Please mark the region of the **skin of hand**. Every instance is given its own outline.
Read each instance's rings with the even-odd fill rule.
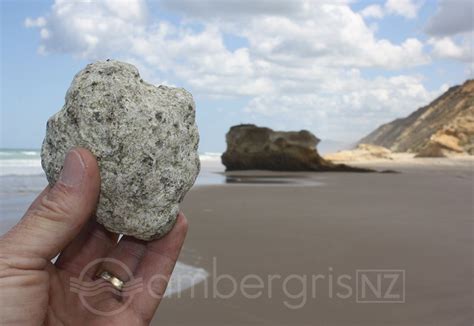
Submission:
[[[0,320],[2,325],[145,325],[149,324],[161,300],[187,233],[187,221],[183,214],[179,213],[175,226],[170,233],[158,240],[146,242],[125,236],[118,242],[118,236],[107,231],[95,221],[94,214],[99,197],[100,187],[99,169],[95,158],[87,149],[75,148],[67,154],[59,180],[54,186],[48,186],[35,200],[18,224],[0,238]],[[77,278],[89,262],[105,257],[109,257],[123,262],[136,278],[142,278],[144,284],[149,284],[149,288],[134,295],[132,301],[126,301],[112,291],[105,291],[89,303],[99,311],[121,311],[115,315],[105,316],[92,312],[82,304],[77,293],[70,291],[70,278]],[[104,262],[86,275],[88,281],[97,280],[96,273],[100,270],[108,270],[126,282],[128,276],[115,265]],[[146,282],[153,279],[157,274],[160,281]],[[60,254],[54,265],[50,260]],[[112,286],[107,282],[99,279],[106,286]]]

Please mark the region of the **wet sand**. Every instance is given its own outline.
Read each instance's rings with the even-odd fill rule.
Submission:
[[[197,187],[189,193],[182,207],[190,222],[190,229],[181,261],[206,269],[210,275],[207,284],[202,283],[176,297],[165,299],[153,321],[154,325],[448,325],[473,325],[473,186],[473,160],[452,164],[448,161],[421,164],[387,162],[369,167],[398,170],[400,174],[310,173],[237,172],[230,175],[242,181],[225,185]],[[356,283],[366,273],[376,286],[376,275],[356,270],[401,270],[405,272],[404,303],[386,303],[392,295],[404,294],[400,272],[382,274],[382,303],[357,303],[359,299],[373,299],[369,288],[364,298]],[[230,280],[223,279],[214,286],[215,276],[230,274],[240,285],[247,274],[254,274],[265,282],[264,286],[251,277],[245,283],[258,285],[257,289],[238,290],[231,298],[220,298],[215,295],[227,295],[235,288]],[[400,275],[389,292],[389,276],[394,274]],[[346,277],[343,281],[352,291],[336,282],[341,275]],[[256,183],[262,176],[274,182]],[[321,275],[313,287],[313,275]],[[291,182],[275,183],[279,178]],[[268,283],[272,275],[279,275],[280,279],[274,278]],[[307,181],[298,184],[300,178]],[[248,294],[258,296],[249,299]]]
[[[428,325],[473,325],[474,280],[473,257],[474,174],[472,158],[435,159],[364,162],[353,165],[381,170],[394,170],[402,173],[285,173],[257,171],[204,175],[209,182],[231,182],[226,184],[194,187],[181,207],[190,220],[190,230],[180,262],[206,270],[209,276],[206,282],[164,300],[153,321],[154,325]],[[389,292],[390,279],[382,279],[383,303],[360,303],[361,291],[357,282],[362,274],[357,270],[387,269],[405,272],[404,303],[387,303],[385,294],[403,294],[403,283],[398,280]],[[17,221],[36,194],[26,193],[4,194],[1,202],[2,214],[0,231],[4,232]],[[240,286],[247,275],[247,284],[257,284],[255,277],[265,282],[258,288],[242,290]],[[222,274],[230,274],[238,284],[237,292],[228,298],[221,298],[233,290],[233,284]],[[367,274],[375,285],[377,274]],[[345,288],[336,281],[344,276]],[[391,275],[383,272],[380,277]],[[221,280],[214,284],[219,275]]]

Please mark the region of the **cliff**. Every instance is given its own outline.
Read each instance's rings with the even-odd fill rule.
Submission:
[[[459,153],[459,148],[465,153],[474,154],[474,80],[468,80],[462,85],[452,87],[438,98],[428,105],[420,108],[405,118],[397,119],[381,126],[358,142],[358,144],[373,144],[388,148],[395,152],[407,152],[433,154],[432,156],[444,156],[448,152]],[[443,151],[434,150],[442,147]],[[450,142],[444,141],[448,138]]]

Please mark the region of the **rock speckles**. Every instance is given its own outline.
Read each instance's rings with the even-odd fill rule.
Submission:
[[[49,119],[42,149],[42,165],[50,184],[55,183],[60,173],[65,155],[72,148],[78,146],[87,148],[96,156],[100,167],[101,183],[101,191],[97,212],[97,221],[113,232],[126,234],[144,240],[159,238],[168,232],[174,224],[179,209],[178,204],[193,184],[199,171],[199,157],[197,152],[199,137],[195,121],[195,105],[191,94],[184,89],[161,86],[156,87],[143,81],[135,67],[129,64],[110,60],[91,64],[77,74],[67,92],[64,107]]]

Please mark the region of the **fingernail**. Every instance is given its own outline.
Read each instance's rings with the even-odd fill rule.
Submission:
[[[64,184],[70,186],[74,186],[79,185],[82,181],[84,176],[85,170],[85,165],[81,157],[77,151],[72,150],[67,153],[65,160],[63,168],[61,172],[59,180]]]

